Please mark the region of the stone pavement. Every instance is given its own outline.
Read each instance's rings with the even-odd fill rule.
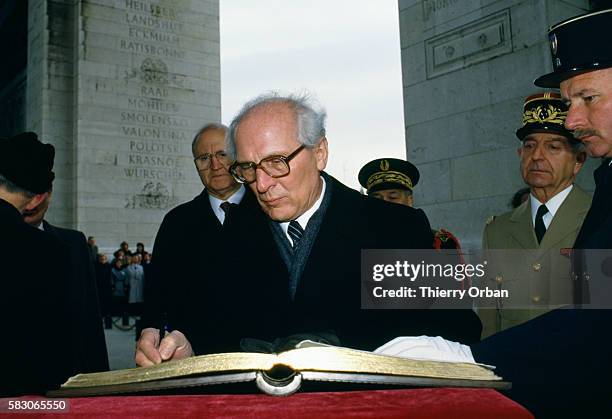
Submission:
[[[119,369],[132,368],[136,366],[134,362],[135,336],[134,317],[130,317],[130,326],[126,327],[121,326],[121,317],[113,317],[113,329],[104,329],[109,359],[110,369],[113,370]]]

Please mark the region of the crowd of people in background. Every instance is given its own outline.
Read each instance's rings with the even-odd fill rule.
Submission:
[[[104,253],[100,253],[94,237],[90,236],[88,240],[88,245],[94,264],[101,312],[106,329],[112,328],[112,318],[118,316],[122,317],[122,327],[129,327],[129,316],[134,316],[138,318],[142,315],[142,307],[145,300],[145,291],[146,281],[151,279],[152,275],[150,271],[152,254],[146,251],[143,243],[137,243],[136,250],[131,251],[127,242],[123,241],[117,250],[112,253],[112,260]]]

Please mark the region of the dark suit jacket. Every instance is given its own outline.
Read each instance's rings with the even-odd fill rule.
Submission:
[[[593,197],[592,205],[587,214],[573,248],[582,249],[612,249],[612,167],[609,166],[609,160],[607,159],[594,171],[594,176],[596,187]]]
[[[273,245],[266,216],[262,212],[253,194],[248,189],[240,204],[232,207],[223,226],[214,215],[206,190],[189,202],[180,205],[169,212],[164,218],[155,240],[152,262],[152,277],[145,296],[145,312],[144,327],[160,327],[162,313],[167,313],[167,322],[170,328],[180,330],[188,337],[196,354],[223,352],[240,350],[240,338],[251,337],[269,340],[281,333],[278,325],[282,316],[276,303],[279,299],[277,294],[287,289],[287,273]]]
[[[290,305],[290,331],[301,331],[334,330],[340,339],[342,345],[366,349],[372,349],[399,335],[440,335],[446,338],[467,343],[479,341],[481,326],[477,315],[471,310],[361,310],[361,249],[433,249],[433,235],[427,218],[422,210],[407,207],[364,196],[342,184],[325,173],[327,188],[331,188],[331,200],[299,282],[294,303]]]
[[[66,295],[70,273],[68,264],[69,250],[66,245],[54,237],[26,224],[18,210],[6,201],[0,199],[0,318],[5,322],[4,335],[5,344],[0,345],[0,358],[2,362],[2,372],[0,376],[0,396],[41,393],[62,383],[77,372],[74,362],[76,337],[69,328],[71,317]]]
[[[610,395],[609,378],[612,374],[612,363],[610,359],[612,344],[612,336],[609,332],[610,324],[609,310],[591,310],[557,309],[518,326],[504,330],[471,347],[476,361],[497,366],[496,373],[512,383],[513,387],[506,394],[527,408],[538,418],[558,418],[562,417],[599,418],[612,417],[612,399]]]
[[[100,303],[100,312],[103,317],[110,315],[111,309],[112,294],[111,283],[111,273],[112,267],[110,263],[103,264],[95,260],[94,269],[98,294],[98,298]],[[146,286],[146,279],[145,284]]]
[[[507,394],[533,412],[537,418],[578,417],[591,418],[612,416],[612,400],[609,395],[609,378],[612,374],[612,363],[610,359],[612,344],[612,334],[608,331],[612,322],[612,311],[591,309],[557,309],[523,324],[494,335],[473,346],[472,351],[476,361],[498,366],[499,375],[513,382],[513,387]],[[612,249],[612,170],[605,161],[595,172],[596,189],[592,203],[574,245],[574,249]],[[573,257],[574,271],[579,272],[585,267],[582,252],[576,251]],[[590,269],[600,269],[599,265]]]
[[[105,371],[109,370],[109,365],[104,332],[101,318],[95,273],[90,251],[84,234],[80,231],[56,227],[43,220],[43,230],[58,239],[67,245],[70,251],[70,259],[63,262],[70,264],[72,271],[69,287],[66,291],[69,296],[71,315],[73,320],[74,332],[78,338],[78,357],[77,371],[81,373]]]
[[[294,301],[290,299],[288,274],[270,230],[270,222],[249,190],[225,225],[221,226],[211,209],[206,192],[169,212],[164,219],[156,238],[152,262],[154,276],[151,297],[144,296],[148,302],[145,327],[159,327],[159,312],[167,312],[170,327],[184,332],[197,354],[238,350],[241,337],[252,337],[267,340],[299,333],[316,333],[330,331],[336,333],[343,345],[371,349],[399,335],[420,334],[441,335],[449,339],[470,342],[478,340],[481,331],[479,318],[471,311],[361,310],[360,249],[400,248],[413,249],[432,248],[433,238],[426,216],[422,211],[365,197],[326,175],[328,186],[333,190],[330,204],[301,277]]]
[[[612,363],[609,358],[612,345],[612,334],[608,331],[612,322],[612,310],[578,309],[557,309],[523,324],[494,335],[473,346],[472,351],[476,361],[498,366],[499,375],[513,382],[513,387],[507,394],[533,412],[537,418],[578,417],[591,418],[612,416],[612,400],[609,395],[609,378],[612,374]],[[595,172],[596,189],[591,207],[587,214],[574,245],[574,249],[612,249],[612,169],[605,162]],[[575,271],[580,272],[585,267],[581,252],[575,252],[573,262]],[[591,266],[590,269],[600,269],[600,266]],[[587,253],[586,265],[590,264]]]

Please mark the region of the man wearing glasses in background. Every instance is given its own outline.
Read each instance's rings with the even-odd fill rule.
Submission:
[[[249,252],[271,241],[275,248],[271,255],[263,257],[251,270],[259,286],[271,289],[270,278],[256,274],[279,254],[288,275],[288,281],[275,287],[277,314],[260,321],[283,320],[283,336],[317,336],[330,343],[362,349],[371,350],[400,335],[437,335],[466,343],[478,340],[481,328],[477,316],[470,310],[449,311],[441,310],[361,310],[361,249],[432,249],[433,238],[427,218],[422,210],[390,204],[366,197],[342,184],[324,172],[328,156],[324,111],[319,111],[306,96],[282,96],[272,93],[254,99],[246,104],[231,123],[226,151],[237,160],[229,169],[237,180],[248,185],[268,218],[268,234],[236,241],[238,251]],[[188,347],[187,339],[173,342],[176,358],[190,355],[176,349]]]
[[[227,127],[221,124],[212,123],[204,126],[195,136],[191,147],[195,165],[205,190],[191,201],[180,205],[169,212],[164,218],[155,240],[152,262],[152,278],[146,287],[144,329],[137,344],[136,361],[138,365],[150,365],[170,358],[234,350],[238,350],[240,338],[247,333],[247,320],[241,316],[248,302],[242,301],[250,294],[240,284],[240,278],[248,275],[246,264],[241,252],[236,251],[232,238],[239,234],[244,234],[246,228],[258,235],[256,225],[266,225],[256,219],[258,213],[262,216],[254,196],[242,185],[236,182],[228,170],[231,162],[225,150],[225,138]],[[168,334],[160,346],[159,331],[162,325],[174,331]],[[185,340],[183,333],[189,337],[190,343]]]

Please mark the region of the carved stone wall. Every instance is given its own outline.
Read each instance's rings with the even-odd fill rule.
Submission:
[[[28,126],[57,147],[56,179],[50,219],[60,225],[71,226],[97,237],[100,247],[116,247],[120,241],[127,240],[133,248],[138,240],[150,247],[164,214],[174,206],[195,196],[202,188],[192,161],[191,142],[196,131],[207,122],[220,121],[219,0],[31,0],[29,13],[28,102]]]
[[[425,210],[433,227],[444,227],[458,236],[465,248],[479,248],[485,222],[488,216],[509,211],[508,203],[514,192],[523,186],[516,151],[519,144],[514,132],[520,126],[523,101],[527,95],[543,90],[532,85],[536,77],[552,70],[546,33],[549,26],[563,19],[588,11],[589,0],[399,0],[399,6],[407,156],[421,171],[421,180],[415,190],[415,205]],[[593,161],[579,175],[579,183],[591,190]]]

